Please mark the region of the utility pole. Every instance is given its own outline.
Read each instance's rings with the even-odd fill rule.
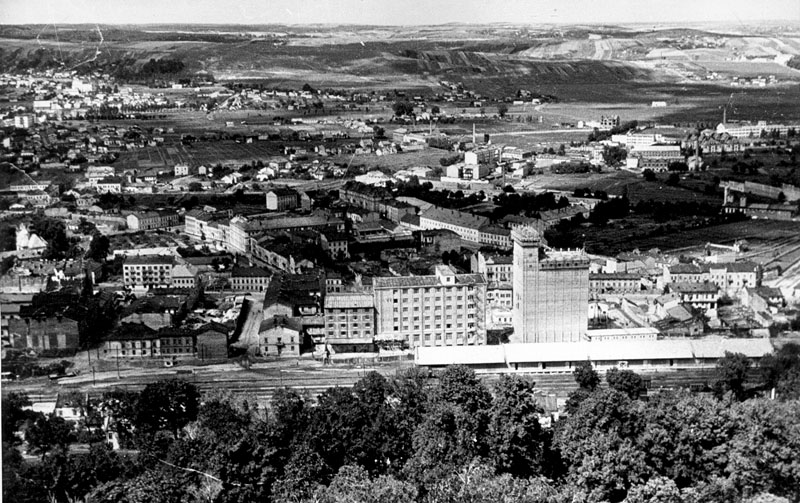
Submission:
[[[117,345],[116,350],[116,363],[118,379],[121,379],[120,373],[119,358],[119,348]]]

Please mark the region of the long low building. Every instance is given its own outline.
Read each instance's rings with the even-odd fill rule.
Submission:
[[[415,363],[420,366],[435,368],[458,364],[488,371],[571,372],[577,363],[590,360],[599,371],[615,367],[645,370],[713,367],[726,352],[740,353],[757,360],[774,349],[769,339],[732,339],[716,337],[699,339],[639,340],[619,340],[596,342],[506,344],[494,346],[460,346],[456,347],[420,346],[415,349]]]

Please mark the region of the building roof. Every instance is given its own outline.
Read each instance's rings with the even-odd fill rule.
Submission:
[[[431,365],[440,366],[456,364],[486,365],[545,362],[577,362],[589,360],[595,362],[604,362],[645,360],[693,359],[697,358],[714,359],[723,357],[726,352],[737,352],[752,358],[757,358],[774,351],[769,339],[733,339],[710,337],[701,339],[627,340],[614,340],[594,342],[508,344],[496,346],[456,346],[420,347],[416,348],[416,364],[421,365]]]
[[[196,277],[197,272],[193,266],[186,264],[176,264],[173,268],[172,273],[172,277],[175,278]]]
[[[124,263],[126,265],[145,265],[166,264],[171,265],[175,263],[175,256],[157,255],[138,255],[136,256],[127,256]]]
[[[265,320],[260,324],[259,333],[264,332],[279,327],[287,328],[295,331],[299,333],[302,329],[302,325],[298,319],[282,316],[275,316]]]
[[[709,282],[682,282],[670,284],[670,288],[675,291],[682,293],[715,293],[719,290],[716,284]]]
[[[232,269],[231,276],[234,277],[271,277],[272,273],[265,269],[260,267],[248,267],[235,265]]]
[[[267,194],[271,193],[279,197],[284,196],[296,196],[298,195],[297,191],[287,187],[281,187],[270,190]]]
[[[369,293],[358,293],[345,292],[341,293],[330,293],[326,295],[324,303],[324,309],[369,308],[374,307],[374,302],[373,295]]]
[[[421,213],[421,218],[456,226],[464,227],[472,229],[477,229],[486,225],[489,223],[489,219],[485,217],[479,216],[453,209],[448,209],[432,206],[429,209]]]
[[[382,288],[426,287],[437,286],[444,285],[438,276],[433,275],[427,276],[411,276],[389,277],[373,277],[373,287],[377,289]],[[455,284],[463,286],[465,285],[484,284],[486,283],[485,277],[481,274],[455,274]]]

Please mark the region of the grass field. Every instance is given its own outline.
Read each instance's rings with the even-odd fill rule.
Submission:
[[[610,173],[560,174],[547,173],[543,175],[537,175],[529,180],[533,182],[529,186],[534,190],[550,189],[554,190],[571,191],[578,188],[588,188],[593,191],[600,190],[604,191],[611,195],[621,195],[626,189],[629,200],[634,203],[641,200],[669,201],[682,201],[705,202],[721,204],[721,195],[714,196],[684,187],[670,187],[663,183],[665,176],[661,175],[662,179],[657,182],[648,182],[640,175],[625,171],[615,171]]]
[[[738,239],[744,239],[756,245],[770,242],[800,233],[800,222],[789,222],[762,220],[750,220],[746,221],[694,228],[680,229],[678,225],[673,225],[669,232],[656,236],[646,235],[656,228],[655,224],[626,230],[612,227],[600,230],[587,236],[587,248],[590,252],[615,253],[636,249],[645,250],[657,248],[663,251],[702,245],[710,242],[718,244],[731,244]]]

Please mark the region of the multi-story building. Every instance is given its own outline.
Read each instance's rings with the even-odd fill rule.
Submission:
[[[261,323],[259,331],[259,351],[261,356],[270,357],[296,357],[300,355],[300,349],[302,342],[302,328],[301,324],[297,319],[284,316],[272,316]]]
[[[174,227],[182,224],[183,219],[176,211],[148,211],[144,212],[135,212],[128,215],[126,219],[129,230],[137,231],[157,229]]]
[[[490,224],[479,228],[479,243],[501,249],[512,249],[512,243],[510,235],[510,230],[494,224]]]
[[[175,288],[185,288],[190,289],[197,286],[197,270],[192,266],[188,264],[176,264],[172,270],[172,282],[171,286]]]
[[[744,288],[760,286],[761,277],[761,269],[756,263],[748,261],[741,262],[698,264],[678,264],[663,267],[662,287],[672,283],[698,283],[709,282],[714,284],[725,292],[736,294]]]
[[[598,273],[589,275],[589,282],[590,292],[592,295],[609,294],[627,294],[641,292],[642,279],[640,275],[627,273]]]
[[[376,326],[376,341],[402,343],[409,347],[426,346],[456,346],[482,344],[486,343],[485,305],[486,301],[486,281],[482,274],[457,274],[450,266],[438,265],[434,275],[405,277],[373,277],[373,288],[377,313]]]
[[[588,328],[589,260],[583,250],[554,250],[544,247],[538,232],[531,228],[521,227],[511,232],[514,241],[513,264],[513,309],[514,331],[512,341],[528,343],[549,342],[579,342]]]
[[[175,261],[174,257],[170,256],[128,256],[123,266],[123,280],[125,286],[135,288],[164,288],[172,286],[172,272]]]
[[[710,282],[687,282],[683,283],[674,283],[668,286],[668,290],[672,293],[678,295],[681,302],[704,312],[708,316],[714,318],[717,310],[719,298],[717,285]]]
[[[117,194],[122,192],[123,181],[118,178],[106,178],[101,180],[100,180],[94,185],[98,193],[113,193]]]
[[[483,253],[479,251],[472,257],[471,270],[476,273],[484,274],[489,283],[498,282],[511,283],[513,275],[513,257],[509,256]]]
[[[455,232],[462,238],[476,243],[480,243],[480,233],[479,229],[489,224],[488,218],[452,209],[446,209],[433,206],[426,211],[420,214],[420,228],[424,230],[431,229],[446,229]]]
[[[279,211],[284,211],[294,209],[299,206],[299,196],[297,192],[289,188],[276,188],[266,193],[266,207],[268,210]]]
[[[186,164],[176,164],[174,167],[174,176],[178,177],[183,176],[188,176],[189,174],[189,166]]]
[[[260,267],[250,267],[234,266],[231,273],[230,282],[232,290],[237,291],[262,292],[266,290],[269,285],[269,282],[272,275],[269,271]]]
[[[351,352],[365,349],[370,350],[374,349],[375,325],[375,311],[373,294],[368,292],[337,292],[326,294],[324,302],[325,332],[326,343],[343,352]]]

